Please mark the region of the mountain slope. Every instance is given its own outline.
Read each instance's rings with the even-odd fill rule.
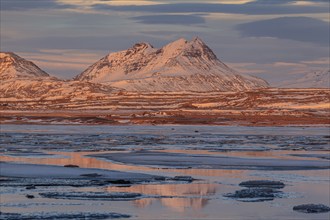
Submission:
[[[239,74],[219,60],[209,47],[203,41],[198,38],[194,38],[191,42],[184,39],[180,39],[158,49],[147,43],[139,43],[127,50],[109,54],[91,66],[75,78],[75,80],[86,81],[97,83],[104,83],[130,91],[144,92],[163,91],[170,91],[174,92],[187,91],[203,92],[214,91],[240,91],[268,87],[268,83],[261,79],[246,75]]]
[[[298,78],[284,82],[279,85],[279,87],[288,88],[330,88],[330,69],[326,70],[321,70],[310,72],[309,72]]]
[[[5,80],[1,82],[0,89],[0,101],[22,101],[33,100],[37,101],[56,100],[56,102],[62,102],[62,107],[68,107],[72,101],[83,100],[94,100],[94,101],[108,97],[111,93],[120,91],[118,89],[114,89],[109,86],[91,83],[87,82],[67,81],[55,80],[43,79],[35,80],[17,79],[11,80]]]
[[[11,52],[0,52],[0,79],[3,80],[15,78],[25,78],[30,79],[44,77],[49,77],[49,75],[32,62],[25,59]]]

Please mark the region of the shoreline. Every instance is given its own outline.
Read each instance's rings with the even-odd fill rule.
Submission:
[[[87,179],[100,180],[104,179],[114,181],[125,179],[134,182],[145,181],[149,180],[154,179],[161,176],[145,174],[146,173],[128,172],[114,170],[94,168],[67,167],[59,165],[53,165],[30,163],[4,162],[0,162],[1,173],[0,177],[11,178],[37,178],[60,179],[71,179],[82,180]],[[96,174],[93,176],[88,174]]]
[[[55,110],[34,111],[28,110],[30,111],[0,111],[0,124],[25,124],[48,125],[114,125],[118,126],[125,125],[173,125],[191,125],[228,126],[271,127],[282,127],[287,126],[292,127],[311,126],[326,127],[330,126],[330,121],[328,115],[313,115],[309,116],[304,114],[298,115],[258,115],[258,111],[255,111],[247,115],[238,114],[206,112],[202,114],[194,111],[175,111],[146,111],[141,114],[141,111],[121,112],[117,112],[114,115],[112,111],[101,111],[87,112],[76,110],[67,110],[53,111]]]

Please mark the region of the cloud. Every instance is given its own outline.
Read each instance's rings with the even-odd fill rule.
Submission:
[[[196,15],[149,15],[145,16],[141,16],[131,18],[141,23],[148,24],[172,24],[185,25],[198,24],[205,23],[205,19],[203,17]]]
[[[95,50],[104,51],[105,54],[111,51],[117,51],[126,49],[131,46],[138,42],[151,42],[156,45],[164,42],[156,38],[147,36],[139,35],[126,35],[97,36],[47,36],[35,37],[23,39],[15,40],[16,39],[10,40],[2,41],[2,50],[7,51],[28,51],[30,52],[42,49],[59,50]]]
[[[315,5],[302,5],[282,4],[278,4],[272,3],[264,4],[258,1],[256,2],[241,4],[230,4],[208,3],[170,3],[166,4],[144,5],[135,5],[115,6],[107,4],[95,4],[91,6],[93,9],[98,10],[124,11],[133,12],[142,12],[165,13],[228,13],[237,14],[260,15],[290,14],[317,13],[328,13],[328,7],[321,6]]]
[[[251,5],[264,4],[269,4],[267,5],[274,4],[280,5],[287,4],[294,4],[298,3],[299,4],[301,2],[306,5],[307,3],[311,4],[320,3],[328,3],[328,0],[298,0],[300,1],[294,0],[256,0],[254,1],[246,3]]]
[[[305,64],[297,63],[281,62],[276,62],[272,65],[275,67],[301,67],[305,68],[306,66]]]
[[[59,2],[66,4],[71,4],[79,6],[89,6],[94,4],[98,4],[117,5],[145,5],[162,4],[161,2],[153,0],[56,0]],[[44,0],[46,1],[48,0]]]
[[[234,63],[226,62],[226,66],[227,65],[240,73],[247,74],[251,74],[256,76],[258,74],[264,73],[264,70],[256,63]]]
[[[0,10],[3,11],[19,11],[23,10],[40,9],[59,9],[73,8],[77,7],[70,4],[61,4],[59,3],[55,0],[3,0],[5,1],[0,1]]]
[[[98,0],[102,2],[107,2],[107,4],[116,5],[147,5],[158,4],[160,3],[150,0],[138,0],[140,1],[132,0]]]
[[[329,45],[329,22],[307,17],[281,17],[279,18],[271,19],[252,22],[241,24],[235,27],[240,31],[242,36],[253,37],[271,37],[281,39],[286,39],[305,42],[308,42],[326,46]]]
[[[311,65],[319,65],[328,66],[329,69],[330,67],[330,57],[323,57],[318,59],[306,61],[301,61],[301,63]]]
[[[28,52],[16,52],[21,56],[36,63],[38,66],[50,74],[62,78],[69,79],[76,75],[80,73],[90,65],[98,60],[105,55],[101,52],[96,51],[90,52],[92,51],[70,50],[38,50],[40,51]]]

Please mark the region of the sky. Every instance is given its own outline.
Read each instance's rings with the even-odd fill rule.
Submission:
[[[143,0],[139,1],[129,0],[0,0],[0,51],[10,51],[36,63],[40,67],[51,75],[66,79],[72,78],[109,53],[127,49],[138,42],[149,42],[155,47],[161,47],[179,38],[185,38],[189,40],[196,36],[200,37],[215,53],[219,59],[239,72],[254,75],[265,79],[274,85],[299,76],[304,73],[320,69],[329,69],[329,14],[330,4],[328,0],[299,1],[289,0],[206,0],[202,1],[192,0]]]

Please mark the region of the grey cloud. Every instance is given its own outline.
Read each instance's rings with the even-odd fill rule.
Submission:
[[[288,62],[298,62],[302,60],[306,60],[315,59],[321,57],[327,57],[329,52],[328,47],[311,45],[299,41],[293,42],[289,40],[283,40],[279,41],[275,39],[265,38],[260,39],[242,38],[235,36],[223,36],[220,34],[191,32],[183,33],[180,31],[174,32],[159,31],[159,36],[154,32],[138,33],[134,35],[128,34],[104,36],[72,36],[68,37],[52,36],[47,36],[31,38],[27,38],[19,40],[13,39],[12,40],[6,39],[2,40],[1,44],[4,51],[9,51],[34,52],[41,49],[58,49],[93,50],[103,51],[105,55],[110,51],[117,51],[126,49],[138,42],[148,42],[156,47],[160,47],[180,37],[184,37],[190,39],[194,36],[199,36],[213,49],[220,59],[224,58],[224,61],[237,62],[253,62],[260,63],[279,62],[283,61]],[[169,37],[164,38],[165,34]]]
[[[148,37],[140,35],[133,36],[126,34],[128,35],[106,36],[72,36],[68,37],[52,36],[47,36],[30,38],[18,40],[6,40],[2,41],[2,50],[7,51],[21,51],[28,52],[35,51],[39,49],[63,49],[70,50],[68,49],[83,50],[96,50],[105,51],[106,54],[110,51],[116,51],[126,49],[132,45],[138,42],[148,42],[157,43],[160,41],[156,38],[152,37]]]
[[[327,22],[312,18],[306,17],[282,17],[273,19],[258,21],[237,25],[237,29],[241,32],[242,36],[261,37],[272,37],[282,39],[286,39],[314,43],[321,45],[329,45],[329,32],[330,30],[329,23]]]
[[[0,10],[3,11],[18,11],[22,10],[39,9],[60,9],[69,8],[73,8],[76,6],[65,4],[60,4],[55,1],[57,0],[1,0],[0,3]]]
[[[202,17],[195,15],[149,15],[145,16],[141,16],[131,18],[141,23],[148,24],[176,24],[183,25],[200,24],[205,23],[205,19]]]
[[[99,10],[126,11],[133,11],[161,13],[227,13],[257,15],[282,14],[291,14],[314,13],[328,13],[328,7],[314,6],[304,5],[296,6],[298,5],[278,4],[263,4],[256,2],[252,3],[240,4],[214,4],[208,3],[176,3],[170,4],[148,5],[139,5],[117,6],[102,4],[96,4],[92,6],[94,9]]]
[[[234,36],[217,36],[212,34],[208,35],[207,34],[200,36],[214,51],[219,58],[226,62],[249,62],[261,64],[277,62],[299,62],[303,60],[312,60],[323,57],[327,57],[329,53],[329,48],[321,45],[307,44],[305,42],[286,40],[284,39],[280,41],[274,38],[242,38]]]
[[[171,37],[175,40],[175,39],[184,38],[193,38],[193,37],[201,35],[202,36],[206,34],[206,32],[198,31],[186,31],[180,30],[180,31],[162,30],[155,30],[151,31],[140,31],[139,33],[144,35],[147,36],[155,36],[158,38],[164,38],[164,36],[167,40],[170,36]]]
[[[291,3],[297,2],[297,0],[256,0],[251,2],[245,3],[250,5],[263,4],[282,4],[280,5]],[[326,0],[305,0],[308,1],[315,3],[327,3],[330,1]]]

